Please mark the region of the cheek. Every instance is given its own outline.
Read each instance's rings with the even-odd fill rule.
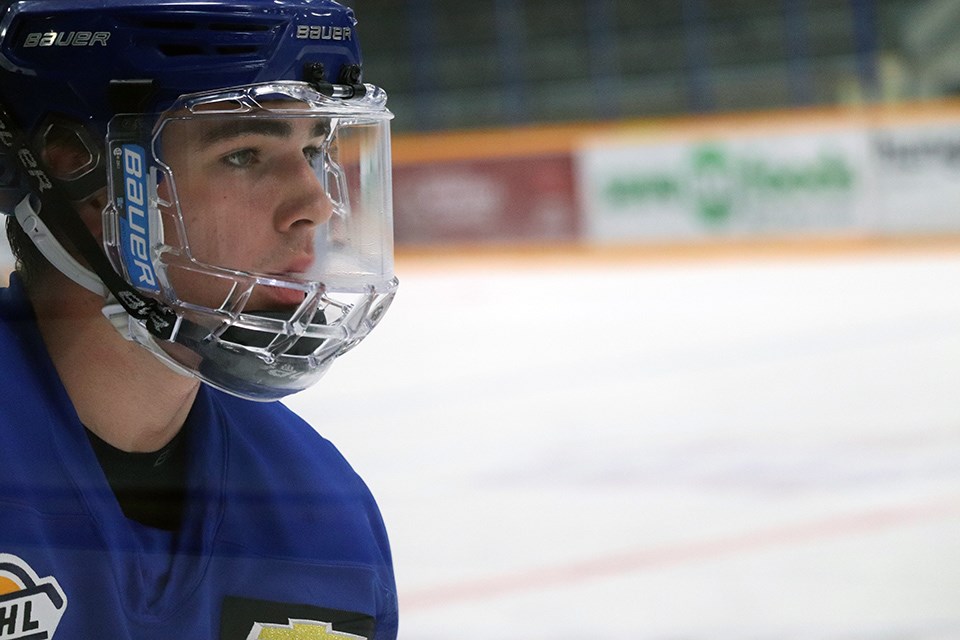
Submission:
[[[198,261],[234,269],[252,269],[257,266],[259,257],[268,253],[267,247],[273,235],[269,226],[269,216],[265,211],[266,203],[257,200],[249,187],[236,184],[190,185],[179,195],[187,236],[192,256]]]

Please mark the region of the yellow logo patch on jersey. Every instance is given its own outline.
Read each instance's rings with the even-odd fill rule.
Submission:
[[[246,640],[365,640],[363,637],[347,633],[334,631],[331,624],[322,622],[303,620],[292,620],[287,625],[255,623]]]
[[[375,636],[376,619],[366,614],[305,604],[253,599],[235,596],[226,596],[223,601],[221,612],[221,627],[219,640],[372,640]]]

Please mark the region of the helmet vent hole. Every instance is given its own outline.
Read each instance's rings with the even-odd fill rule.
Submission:
[[[148,29],[171,30],[192,30],[196,27],[193,22],[174,20],[154,20],[144,20],[141,24],[141,26]]]
[[[216,52],[221,55],[239,55],[252,54],[258,52],[258,47],[251,45],[232,45],[228,46],[220,46],[216,47]]]
[[[184,44],[161,44],[157,47],[163,55],[170,57],[175,57],[193,55],[203,55],[204,51],[202,47],[198,45]]]
[[[245,32],[260,32],[269,30],[271,27],[270,25],[251,23],[245,23],[241,24],[235,23],[212,23],[208,26],[211,31]]]

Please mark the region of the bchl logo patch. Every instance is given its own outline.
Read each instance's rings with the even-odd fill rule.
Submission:
[[[0,640],[34,640],[49,639],[53,637],[67,604],[66,596],[54,577],[39,578],[33,569],[19,557],[8,554],[0,554]]]

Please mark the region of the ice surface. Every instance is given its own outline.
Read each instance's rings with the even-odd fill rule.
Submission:
[[[960,255],[934,254],[809,259],[616,264],[536,263],[524,267],[399,264],[400,293],[381,326],[314,388],[287,401],[343,450],[377,495],[391,535],[401,599],[401,640],[743,639],[960,639]]]

